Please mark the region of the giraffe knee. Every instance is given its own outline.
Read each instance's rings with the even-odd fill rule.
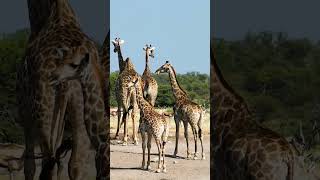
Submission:
[[[167,141],[163,141],[163,148],[165,146],[166,142]]]

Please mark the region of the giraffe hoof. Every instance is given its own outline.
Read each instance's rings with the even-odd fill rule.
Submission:
[[[174,152],[173,157],[176,158],[177,156],[176,152],[175,154]]]
[[[161,171],[159,167],[156,171],[156,173],[160,173]]]
[[[203,160],[207,159],[205,157],[205,153],[202,153],[202,160]]]
[[[164,168],[163,171],[165,173],[168,171]]]
[[[140,142],[136,141],[135,140],[134,145],[139,145],[139,143]]]
[[[147,170],[151,170],[151,166],[149,164],[146,169]]]
[[[193,159],[196,160],[199,158],[196,156],[194,156]]]
[[[123,142],[122,145],[123,146],[127,146],[127,142]]]

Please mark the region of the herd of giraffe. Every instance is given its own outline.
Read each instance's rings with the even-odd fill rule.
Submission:
[[[39,145],[42,157],[42,166],[39,178],[49,180],[56,176],[61,180],[61,163],[58,156],[61,146],[72,150],[68,168],[69,179],[86,179],[86,165],[89,155],[89,150],[92,146],[96,152],[96,179],[109,179],[109,110],[107,110],[109,93],[109,50],[110,34],[106,36],[100,55],[94,43],[82,30],[74,12],[67,0],[50,0],[44,1],[28,0],[28,5],[31,30],[31,34],[28,41],[24,59],[17,72],[17,97],[19,112],[19,123],[24,127],[25,139],[24,166],[25,180],[34,179],[36,169],[35,160],[35,147]],[[156,112],[153,107],[157,96],[157,84],[151,73],[148,64],[148,58],[153,56],[154,48],[150,45],[145,47],[146,55],[146,69],[142,76],[138,76],[130,59],[123,60],[120,48],[122,42],[119,38],[112,42],[115,46],[114,52],[118,52],[120,73],[116,86],[117,90],[118,110],[123,109],[123,116],[120,124],[120,114],[119,112],[118,129],[124,122],[124,144],[127,144],[127,118],[130,112],[135,127],[135,115],[140,109],[139,131],[142,135],[143,153],[147,143],[148,149],[148,157],[147,168],[150,168],[150,158],[151,138],[155,137],[159,152],[159,162],[157,172],[162,168],[166,171],[164,160],[164,148],[169,131],[168,120],[165,116]],[[196,141],[198,133],[202,145],[202,132],[201,127],[202,109],[187,99],[187,95],[181,88],[176,80],[174,68],[167,62],[158,72],[168,72],[172,83],[172,87],[177,103],[175,107],[176,116],[176,123],[183,121],[191,124]],[[70,126],[72,140],[68,141],[69,145],[62,144],[67,121]],[[134,143],[138,143],[137,133],[134,127]],[[58,167],[57,174],[54,173],[56,163]],[[185,136],[188,144],[188,134],[186,130]],[[145,163],[144,157],[142,164],[144,169]],[[192,111],[199,114],[194,115]],[[176,146],[175,155],[178,148]]]
[[[112,42],[114,46],[114,52],[118,54],[119,69],[120,69],[118,78],[116,81],[115,92],[118,105],[118,124],[116,134],[116,138],[119,138],[119,130],[124,123],[124,131],[123,144],[127,146],[128,136],[128,128],[127,123],[130,112],[133,123],[133,138],[134,144],[138,144],[135,115],[140,110],[139,130],[137,131],[141,133],[142,141],[143,158],[142,165],[143,170],[145,167],[145,148],[148,147],[148,154],[147,169],[150,169],[150,160],[151,138],[153,137],[157,145],[159,158],[158,165],[156,172],[160,172],[162,167],[163,172],[166,172],[166,166],[164,162],[164,149],[169,133],[169,124],[168,119],[165,114],[161,114],[156,111],[154,107],[158,91],[158,86],[157,82],[152,75],[149,65],[149,57],[154,58],[154,52],[155,48],[150,44],[147,44],[143,49],[145,52],[145,69],[142,76],[138,75],[129,57],[124,60],[121,50],[121,45],[125,42],[119,38],[115,38]],[[174,110],[174,117],[176,125],[176,144],[174,154],[175,157],[178,152],[179,126],[181,121],[183,122],[185,129],[185,135],[187,146],[187,158],[192,158],[189,150],[188,133],[188,125],[190,124],[194,137],[195,147],[194,159],[198,159],[197,146],[197,139],[200,139],[202,150],[202,159],[205,159],[205,155],[203,151],[203,132],[202,123],[205,110],[199,105],[193,102],[189,99],[187,94],[178,83],[175,70],[171,64],[167,61],[154,73],[168,73],[175,101]],[[121,120],[121,109],[123,109],[123,114]]]
[[[106,36],[100,55],[94,43],[82,30],[74,12],[69,4],[68,0],[48,0],[44,1],[28,0],[28,4],[31,32],[27,45],[24,61],[20,66],[17,73],[17,91],[19,111],[19,122],[24,128],[25,137],[24,168],[25,179],[30,180],[34,179],[36,167],[35,162],[35,146],[40,145],[42,157],[42,168],[39,179],[49,180],[54,178],[54,166],[60,164],[58,159],[59,147],[63,147],[63,137],[66,121],[70,123],[70,129],[72,136],[71,146],[67,148],[72,151],[68,169],[69,179],[86,179],[86,165],[89,155],[89,150],[92,146],[96,153],[95,163],[97,172],[96,179],[102,180],[109,178],[109,144],[110,137],[108,129],[110,112],[107,108],[109,100],[109,50],[110,34]],[[211,154],[214,179],[224,179],[233,180],[237,179],[272,180],[292,180],[294,175],[295,152],[285,138],[270,130],[259,126],[253,119],[244,99],[235,92],[224,79],[211,51],[211,102],[212,132]],[[145,169],[145,150],[148,146],[148,157],[146,169],[150,169],[150,159],[151,139],[154,138],[157,145],[159,158],[156,172],[166,172],[166,168],[164,152],[169,130],[168,118],[164,115],[157,112],[154,107],[158,91],[157,81],[153,78],[149,65],[149,57],[154,58],[154,49],[150,44],[144,47],[146,54],[146,65],[142,76],[138,75],[130,59],[123,60],[121,46],[124,41],[117,38],[112,41],[114,48],[114,52],[118,54],[119,67],[120,71],[115,90],[118,104],[118,126],[115,138],[119,138],[119,128],[124,124],[123,144],[126,145],[128,140],[128,117],[131,116],[133,123],[133,136],[134,144],[138,144],[137,134],[141,132],[143,157],[141,168]],[[194,136],[195,148],[193,159],[198,159],[197,146],[197,141],[199,137],[202,150],[201,158],[206,159],[203,150],[203,134],[202,125],[204,109],[189,99],[186,92],[182,89],[177,80],[175,69],[168,61],[158,69],[156,73],[168,73],[173,93],[176,102],[173,108],[176,127],[176,141],[174,156],[178,154],[179,127],[181,120],[184,125],[184,133],[187,145],[187,157],[191,158],[192,154],[189,150],[188,133],[188,126],[190,125]],[[138,132],[136,128],[136,115],[140,110],[140,116]],[[57,177],[61,178],[58,172]]]

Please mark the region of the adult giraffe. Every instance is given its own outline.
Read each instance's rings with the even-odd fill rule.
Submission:
[[[93,64],[97,64],[98,55],[97,50],[93,42],[82,32],[79,24],[76,19],[75,15],[67,0],[49,0],[38,4],[33,0],[29,0],[28,3],[31,28],[32,32],[27,47],[24,64],[18,73],[17,89],[20,108],[20,119],[25,118],[25,122],[26,150],[25,175],[26,179],[33,179],[35,170],[34,157],[34,152],[35,138],[39,141],[44,157],[43,168],[39,179],[52,179],[52,170],[55,163],[55,155],[57,148],[61,143],[64,124],[64,117],[68,99],[74,104],[75,101],[82,102],[80,109],[84,109],[83,116],[79,115],[79,118],[83,120],[78,124],[72,124],[72,129],[77,136],[73,139],[74,145],[79,145],[79,139],[84,147],[77,149],[82,152],[87,145],[86,136],[97,151],[96,157],[97,175],[97,179],[105,179],[108,175],[107,129],[105,128],[107,123],[104,117],[104,83],[100,84],[100,68],[95,65],[95,72],[91,72],[91,76],[87,78],[94,83],[85,84],[75,81],[63,82],[56,86],[52,86],[51,82],[54,78],[53,73],[58,65],[70,58],[83,58],[83,54],[89,54],[88,57],[92,60]],[[70,162],[71,172],[70,179],[78,179],[78,173],[82,173],[81,171],[83,163],[78,164],[84,157],[78,152],[72,156]],[[85,122],[85,126],[84,130],[79,128],[81,122]],[[69,91],[73,91],[74,98],[69,97]],[[79,108],[74,108],[80,113]],[[75,66],[70,65],[71,68]]]
[[[213,47],[211,47],[211,117],[213,121],[211,133],[212,140],[211,147],[211,152],[213,172],[214,179],[233,180],[244,180],[248,179],[257,180],[293,180],[293,175],[294,156],[290,146],[286,139],[278,134],[268,129],[261,127],[253,118],[244,99],[233,90],[223,77],[213,53]]]

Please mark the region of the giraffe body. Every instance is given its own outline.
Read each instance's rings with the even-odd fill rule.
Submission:
[[[201,143],[202,151],[202,159],[205,159],[205,154],[203,150],[203,134],[202,125],[203,117],[205,112],[203,108],[199,105],[191,101],[188,97],[186,93],[180,86],[176,78],[176,74],[174,69],[168,61],[158,69],[155,73],[168,73],[169,75],[172,88],[174,96],[176,101],[174,107],[173,106],[174,112],[174,116],[176,127],[176,143],[175,147],[174,156],[176,156],[178,152],[179,128],[181,121],[184,125],[184,133],[187,145],[187,158],[191,158],[191,154],[189,150],[188,133],[188,125],[190,125],[194,136],[195,146],[195,153],[193,158],[197,160],[197,140],[199,137]]]
[[[142,169],[146,168],[145,167],[145,153],[146,145],[148,148],[148,154],[147,169],[150,169],[150,160],[151,140],[153,136],[157,145],[158,151],[158,166],[156,172],[160,172],[162,167],[164,173],[166,170],[164,148],[166,143],[169,132],[169,120],[163,115],[158,113],[154,108],[143,96],[142,84],[141,79],[138,75],[130,76],[131,83],[129,83],[129,87],[135,86],[137,100],[140,111],[140,121],[139,130],[141,134],[142,138],[142,148],[143,152]]]
[[[212,166],[214,170],[213,174],[216,179],[220,179],[233,180],[237,179],[270,180],[293,180],[293,172],[294,158],[292,150],[289,143],[280,135],[268,129],[262,127],[255,122],[247,106],[242,97],[237,94],[227,83],[224,79],[213,55],[211,50],[211,111],[211,116],[213,120],[212,129],[213,127],[212,136],[213,138],[211,146],[211,151],[213,159]]]

